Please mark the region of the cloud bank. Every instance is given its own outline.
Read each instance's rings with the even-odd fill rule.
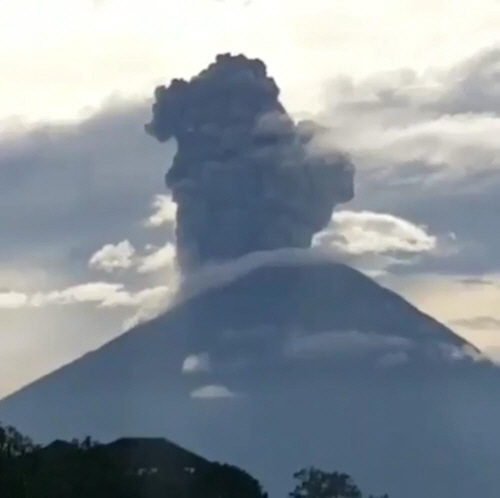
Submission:
[[[91,282],[73,286],[60,290],[55,290],[44,293],[38,292],[31,295],[17,292],[0,293],[0,309],[10,309],[26,307],[42,308],[49,306],[66,306],[86,303],[95,304],[105,308],[122,307],[139,307],[146,306],[155,308],[171,294],[172,288],[165,285],[148,288],[133,292],[126,290],[124,284],[120,283],[96,282]]]

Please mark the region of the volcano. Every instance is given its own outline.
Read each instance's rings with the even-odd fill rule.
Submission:
[[[0,401],[0,419],[41,441],[90,434],[105,442],[121,436],[165,437],[206,456],[238,465],[253,473],[275,496],[290,488],[292,472],[305,465],[348,470],[364,487],[406,497],[470,496],[474,489],[484,497],[498,496],[500,481],[497,470],[500,454],[500,406],[498,373],[490,363],[476,361],[475,350],[447,328],[351,267],[325,261],[281,261],[248,265],[244,271],[217,279],[207,279],[207,284],[189,292],[162,315],[136,327],[111,342]]]
[[[315,235],[329,225],[334,207],[354,197],[354,168],[348,156],[316,147],[315,139],[326,131],[313,122],[294,122],[278,99],[279,89],[261,60],[223,54],[190,81],[177,80],[156,89],[151,121],[145,130],[160,141],[177,140],[177,152],[165,180],[177,206],[176,225],[177,263],[185,278],[174,301],[163,314],[0,401],[0,419],[41,442],[89,435],[104,442],[121,437],[163,437],[210,459],[229,462],[243,468],[260,480],[273,496],[284,496],[292,487],[292,473],[306,466],[349,472],[363,489],[397,498],[500,497],[500,378],[497,369],[455,333],[359,272],[311,250]]]

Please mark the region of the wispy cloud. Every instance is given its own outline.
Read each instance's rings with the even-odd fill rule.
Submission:
[[[236,395],[226,387],[222,385],[207,385],[194,390],[191,393],[191,398],[200,399],[211,399],[232,398]]]
[[[412,341],[400,336],[361,332],[357,331],[326,331],[318,333],[306,335],[292,336],[285,347],[285,355],[298,358],[312,358],[339,354],[344,355],[357,354],[380,350],[406,350],[413,347]]]
[[[500,319],[490,316],[476,316],[476,317],[457,319],[450,321],[451,325],[462,327],[474,330],[489,330],[496,331],[500,332]]]
[[[135,292],[120,291],[110,294],[106,299],[101,302],[101,306],[106,307],[118,307],[122,306],[131,307],[141,307],[156,308],[169,294],[172,290],[167,286],[155,286],[157,287],[148,288]]]
[[[56,290],[45,293],[40,292],[33,295],[29,300],[28,304],[32,306],[41,307],[49,305],[69,305],[79,303],[102,303],[112,295],[122,290],[124,286],[119,283],[97,282],[91,282],[73,286],[60,290]]]
[[[473,286],[494,286],[495,282],[492,280],[486,278],[480,277],[466,277],[460,279],[459,282],[466,285]]]

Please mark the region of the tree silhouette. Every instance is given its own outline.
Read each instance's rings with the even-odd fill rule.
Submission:
[[[144,457],[144,441],[131,439],[132,444],[139,447],[138,453],[130,452],[122,446],[111,443],[107,445],[98,443],[88,436],[81,441],[75,439],[70,442],[57,440],[45,447],[37,446],[12,427],[3,427],[0,423],[0,498],[166,498],[268,498],[259,482],[246,472],[234,466],[211,462],[163,440],[153,440],[152,445],[161,450],[167,445],[167,454],[153,451],[150,457]],[[185,454],[189,454],[189,464],[184,463]],[[175,453],[170,453],[175,446]]]
[[[290,498],[361,498],[362,495],[360,490],[354,483],[352,479],[348,474],[336,472],[327,472],[311,467],[299,471],[294,474],[294,478],[299,481],[294,490],[289,494]]]
[[[215,463],[209,468],[196,470],[193,475],[193,480],[189,495],[194,497],[215,498],[267,498],[267,493],[264,492],[259,482],[248,473],[232,465]]]
[[[57,440],[45,447],[38,446],[11,426],[5,427],[0,424],[0,498],[166,498],[268,498],[259,481],[243,470],[235,466],[211,462],[160,438],[146,439],[124,438],[108,444],[102,444],[87,436],[82,440],[74,439],[70,442]],[[311,466],[296,472],[293,477],[299,481],[289,498],[362,498],[362,493],[349,475],[345,473],[323,471]],[[377,497],[371,494],[368,498],[390,498],[385,494]]]

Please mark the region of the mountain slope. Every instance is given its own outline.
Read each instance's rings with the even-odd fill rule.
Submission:
[[[106,345],[30,385],[0,402],[0,420],[12,423],[39,440],[90,434],[103,440],[129,435],[164,436],[211,458],[230,461],[249,470],[272,491],[285,493],[290,475],[300,466],[314,464],[348,470],[367,488],[417,498],[425,487],[427,497],[466,496],[481,482],[482,497],[498,496],[500,482],[491,455],[500,456],[500,431],[497,425],[500,403],[497,371],[488,364],[476,363],[464,353],[464,341],[398,296],[351,268],[338,264],[318,262],[306,264],[279,264],[263,266],[192,296],[152,321],[139,326]],[[188,372],[182,371],[187,357],[198,355]]]

